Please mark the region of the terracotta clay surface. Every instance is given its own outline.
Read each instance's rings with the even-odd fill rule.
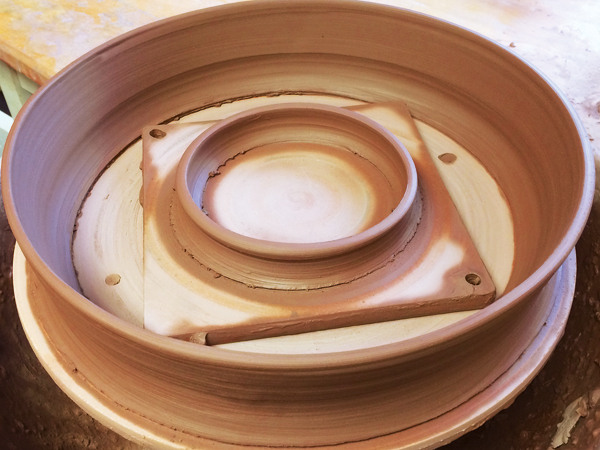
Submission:
[[[406,6],[437,15],[495,38],[502,44],[533,62],[567,93],[587,125],[591,138],[598,137],[597,87],[594,83],[598,65],[596,40],[598,11],[594,2],[585,1],[567,4],[551,1],[540,3],[507,2],[492,4],[461,0],[448,5],[437,2],[401,2]],[[594,317],[597,302],[594,285],[596,242],[598,237],[589,229],[584,232],[584,244],[578,248],[579,272],[579,287],[574,308],[565,338],[541,375],[515,405],[451,448],[547,448],[565,406],[583,394],[591,393],[598,382],[598,369],[594,362],[598,323]],[[22,334],[12,328],[18,321],[10,297],[10,285],[3,287],[4,299],[2,318],[6,323],[2,340],[15,351],[2,351],[2,363],[8,374],[2,386],[2,392],[11,408],[2,427],[2,440],[9,447],[34,449],[41,448],[133,448],[133,444],[127,443],[92,421],[73,406],[53,384],[37,363]],[[30,45],[42,44],[59,53],[62,61],[71,62],[73,49],[92,48],[95,28],[110,33],[125,22],[113,21],[109,28],[97,19],[95,24],[77,19],[62,20],[56,19],[72,14],[68,6],[57,9],[53,3],[42,15],[29,14],[14,18],[9,36],[19,37],[23,30],[22,24],[28,20],[35,32],[48,33],[53,20],[67,31],[65,44],[53,46],[54,41],[45,34],[43,39],[30,39]],[[593,448],[596,443],[594,421],[596,408],[591,407],[587,417],[579,420],[569,443],[562,448]],[[51,414],[41,415],[38,402],[47,402],[53,406]],[[127,6],[127,2],[120,2],[109,11],[116,16]],[[41,2],[29,2],[27,7],[35,11],[40,10]],[[138,18],[153,20],[153,15],[136,12]],[[193,2],[182,1],[169,6],[182,7]],[[163,14],[166,9],[153,8],[153,14]],[[11,266],[7,263],[4,267],[4,274],[8,274]],[[79,13],[88,14],[88,9],[80,6]],[[46,59],[38,57],[35,62],[43,65]],[[146,2],[136,2],[136,6],[143,9]],[[122,287],[127,279],[123,279],[115,288]],[[44,430],[39,432],[38,424],[43,422]],[[127,26],[134,26],[134,21],[127,20]],[[132,17],[131,12],[118,17]],[[46,22],[40,26],[40,17]],[[28,370],[34,377],[26,376]],[[17,3],[10,8],[22,6]]]
[[[523,387],[547,357],[562,329],[559,319],[546,343],[544,326],[563,309],[553,299],[568,299],[573,260],[555,274],[576,242],[591,201],[593,171],[589,149],[581,138],[582,130],[559,95],[522,62],[480,38],[424,17],[362,5],[298,3],[295,10],[269,3],[185,17],[173,28],[174,21],[148,29],[120,46],[100,49],[87,65],[74,66],[33,100],[12,134],[3,166],[3,190],[14,230],[33,271],[28,279],[43,292],[44,302],[32,299],[29,331],[33,334],[39,317],[54,346],[61,349],[59,366],[68,368],[73,390],[97,385],[104,395],[95,399],[107,407],[106,398],[126,407],[129,423],[154,431],[184,427],[197,438],[246,445],[319,445],[375,439],[405,427],[412,445],[429,436],[435,446],[477,424],[506,404]],[[464,146],[483,163],[506,196],[513,215],[515,243],[514,268],[504,296],[488,308],[446,328],[400,343],[362,351],[301,357],[239,354],[158,337],[115,319],[80,296],[71,263],[70,238],[75,217],[90,184],[111,159],[139,134],[141,127],[203,106],[268,92],[284,84],[290,92],[323,91],[371,102],[404,99],[414,115]],[[118,91],[99,100],[90,116],[79,113],[68,130],[59,130],[61,123],[49,121],[47,108],[71,86],[85,86],[80,95],[98,91],[105,74],[127,73],[131,66],[141,70],[135,80],[124,77]],[[512,367],[521,374],[490,405],[480,400],[481,414],[454,428],[469,416],[443,416],[479,393],[493,393],[492,382]],[[252,24],[252,45],[241,46],[211,42],[210,37],[245,33],[240,20]],[[42,137],[47,150],[42,174],[24,149],[36,149]],[[536,363],[515,363],[536,342],[545,342]],[[154,65],[139,64],[130,55],[164,53]],[[159,380],[169,386],[168,393],[143,389]],[[293,417],[281,413],[279,398],[293,405]],[[186,41],[210,47],[210,53],[185,48]],[[357,23],[369,30],[358,41],[353,38]],[[272,40],[283,25],[290,40]],[[436,409],[423,403],[424,397],[435,395]],[[166,32],[170,45],[154,47]],[[399,53],[390,36],[406,43]],[[427,58],[420,57],[421,43],[427,41]],[[532,92],[536,95],[524,105],[518,100]],[[325,20],[334,8],[339,21]],[[447,422],[427,422],[437,416],[449,418]],[[298,431],[306,429],[317,430],[309,437]],[[102,129],[96,128],[96,117],[103,117]],[[32,181],[13,174],[28,172]],[[469,64],[466,75],[455,69]],[[335,33],[336,40],[319,38]],[[356,76],[347,78],[348,66]],[[95,370],[101,360],[105,371]],[[57,127],[55,134],[42,130]],[[283,76],[282,63],[290,70]],[[463,383],[464,390],[450,389]]]

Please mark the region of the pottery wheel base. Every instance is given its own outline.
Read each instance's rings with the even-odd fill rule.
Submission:
[[[550,355],[564,331],[574,293],[576,269],[574,249],[553,278],[556,282],[553,291],[545,289],[546,295],[552,295],[553,306],[539,334],[515,363],[484,390],[458,407],[426,423],[395,433],[360,442],[348,443],[338,446],[347,449],[358,449],[367,445],[383,449],[409,449],[436,448],[479,426],[496,413],[508,406],[540,370]],[[14,259],[14,276],[15,296],[20,317],[26,334],[37,356],[57,384],[83,409],[108,427],[141,444],[163,449],[200,448],[233,448],[233,446],[187,435],[149,421],[126,410],[104,396],[63,360],[61,353],[52,343],[53,329],[42,325],[36,309],[36,301],[43,301],[49,292],[26,261],[17,244]]]

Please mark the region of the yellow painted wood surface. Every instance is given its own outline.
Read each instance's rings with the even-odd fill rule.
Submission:
[[[47,80],[70,63],[93,48],[121,34],[154,21],[182,13],[212,6],[216,6],[228,2],[215,0],[188,0],[173,2],[167,2],[159,0],[60,0],[51,2],[44,0],[1,0],[0,5],[0,58],[33,80],[41,84]]]

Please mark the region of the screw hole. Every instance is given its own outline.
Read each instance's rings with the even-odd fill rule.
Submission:
[[[457,159],[457,157],[455,154],[451,153],[444,153],[440,155],[437,158],[446,164],[450,164],[454,163]]]
[[[121,280],[121,279],[120,275],[116,274],[110,274],[112,275],[108,275],[105,279],[105,283],[109,286],[113,286],[118,284]]]
[[[470,273],[465,276],[465,279],[469,284],[474,285],[480,285],[482,280],[481,281],[481,277],[474,273]]]
[[[152,129],[149,133],[151,137],[155,138],[156,139],[161,139],[165,137],[167,133],[159,129]]]
[[[143,208],[144,198],[144,190],[143,185],[140,189],[139,193],[139,197],[138,198],[140,206]]]

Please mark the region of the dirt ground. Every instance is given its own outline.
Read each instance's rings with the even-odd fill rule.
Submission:
[[[574,400],[583,397],[589,404],[587,415],[579,420],[568,443],[560,447],[561,450],[586,449],[598,449],[600,441],[600,401],[595,405],[591,393],[600,387],[600,237],[600,203],[592,209],[592,216],[578,245],[578,276],[574,304],[564,337],[548,363],[532,383],[509,408],[501,412],[481,427],[443,448],[447,450],[547,450],[565,409]],[[111,449],[134,450],[142,447],[126,440],[94,420],[73,403],[54,383],[37,360],[25,336],[17,315],[12,285],[12,259],[14,240],[6,219],[3,204],[0,205],[0,450],[58,450]]]

